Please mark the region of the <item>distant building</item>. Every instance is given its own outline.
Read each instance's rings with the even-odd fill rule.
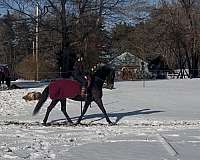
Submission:
[[[126,80],[130,80],[139,79],[143,77],[141,76],[147,75],[149,73],[148,70],[148,63],[146,62],[142,59],[137,56],[134,55],[129,52],[125,52],[123,53],[112,60],[110,63],[116,69],[117,73],[116,77],[118,77],[118,79]]]

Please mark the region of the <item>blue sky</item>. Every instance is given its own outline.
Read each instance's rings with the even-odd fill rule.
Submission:
[[[1,8],[0,6],[0,16],[1,16],[6,13],[7,9],[5,8]],[[146,0],[153,4],[157,3],[159,0]]]

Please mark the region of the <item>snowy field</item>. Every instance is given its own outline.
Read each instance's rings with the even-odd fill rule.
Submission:
[[[0,160],[11,160],[9,159],[20,160],[26,159],[35,160],[51,159],[62,160],[200,160],[200,79],[187,79],[182,80],[173,80],[151,81],[145,82],[145,89],[142,81],[115,82],[116,89],[112,90],[104,89],[104,94],[103,101],[106,109],[112,121],[118,124],[113,126],[108,126],[101,112],[95,104],[92,104],[82,122],[85,125],[75,126],[68,126],[64,124],[65,120],[59,105],[51,112],[49,120],[53,125],[46,127],[41,125],[46,109],[50,102],[49,98],[39,113],[39,114],[33,117],[32,112],[37,101],[25,102],[21,97],[31,91],[42,91],[44,87],[0,91]],[[70,116],[75,122],[80,114],[80,103],[68,100],[67,111]]]

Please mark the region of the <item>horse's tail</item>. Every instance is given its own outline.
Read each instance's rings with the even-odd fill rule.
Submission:
[[[37,104],[36,105],[36,106],[33,112],[33,115],[36,115],[38,113],[42,106],[44,104],[48,97],[49,93],[49,86],[47,86],[43,91],[41,96]]]

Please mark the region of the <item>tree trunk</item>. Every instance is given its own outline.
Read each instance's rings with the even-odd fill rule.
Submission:
[[[198,60],[199,62],[198,54],[197,56],[196,54],[192,56],[192,78],[197,78],[198,76]]]
[[[62,43],[61,56],[60,54],[62,61],[61,70],[62,74],[60,75],[64,78],[67,78],[70,74],[70,66],[69,62],[71,49],[70,48],[70,44],[68,34],[68,28],[66,20],[66,7],[65,9],[66,0],[61,0],[61,8],[62,6],[61,15],[61,19],[62,35]]]

